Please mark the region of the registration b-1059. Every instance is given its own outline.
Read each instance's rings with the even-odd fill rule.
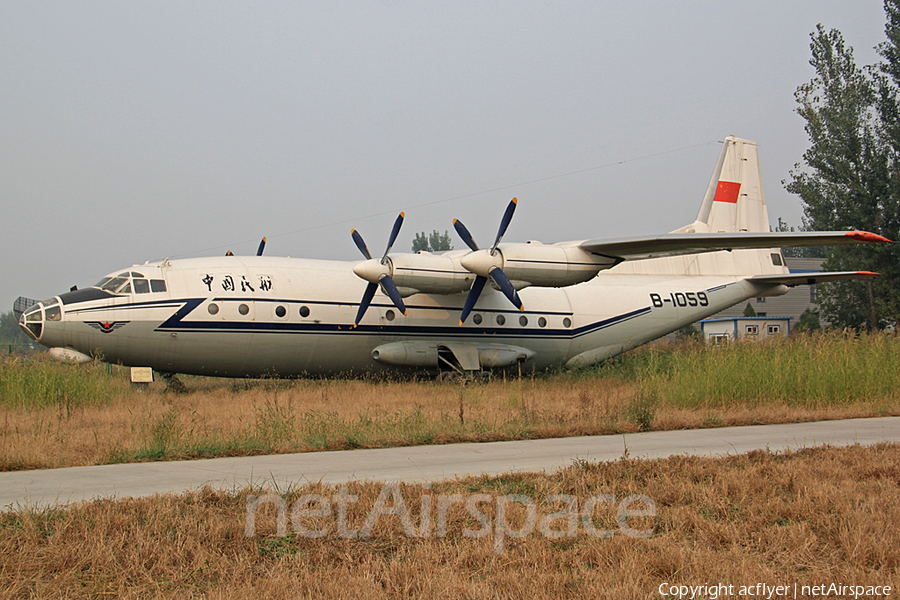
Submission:
[[[650,293],[649,295],[654,308],[660,308],[667,305],[672,306],[685,307],[708,306],[709,302],[706,292],[670,292],[664,296],[657,293]]]

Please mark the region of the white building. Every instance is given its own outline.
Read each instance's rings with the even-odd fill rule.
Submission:
[[[737,316],[737,317],[708,319],[699,322],[704,341],[716,343],[731,341],[745,341],[764,340],[778,337],[785,338],[790,335],[791,322],[792,316],[776,317],[760,316],[754,317]]]

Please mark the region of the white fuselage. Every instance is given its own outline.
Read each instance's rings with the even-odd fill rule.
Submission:
[[[778,246],[890,242],[869,232],[826,232],[770,233],[755,142],[727,137],[695,221],[668,234],[545,244],[539,242],[501,243],[518,201],[509,202],[492,247],[480,248],[459,219],[453,225],[468,249],[436,253],[390,254],[405,215],[396,218],[384,255],[374,259],[358,231],[350,235],[366,261],[344,262],[265,257],[224,256],[149,263],[106,277],[94,287],[65,293],[26,310],[19,321],[27,333],[62,358],[85,360],[96,356],[110,362],[167,372],[225,376],[294,376],[404,369],[475,371],[486,368],[544,369],[555,365],[574,367],[591,365],[714,314],[748,298],[783,294],[792,285],[874,276],[869,271],[790,275]]]
[[[402,316],[383,293],[378,293],[358,327],[352,327],[365,284],[352,270],[358,263],[284,258],[232,256],[162,262],[131,267],[130,273],[166,282],[166,291],[114,294],[91,288],[58,296],[58,312],[46,301],[39,341],[50,348],[64,348],[122,365],[152,367],[158,371],[223,376],[293,376],[377,371],[388,368],[440,368],[439,355],[471,356],[483,367],[547,368],[554,365],[587,366],[678,329],[750,297],[784,292],[783,286],[760,287],[737,275],[696,275],[624,272],[617,268],[602,272],[588,282],[563,288],[529,287],[520,292],[525,311],[517,311],[500,292],[487,287],[464,325],[458,323],[466,294],[443,295],[418,293],[406,298],[407,316]]]

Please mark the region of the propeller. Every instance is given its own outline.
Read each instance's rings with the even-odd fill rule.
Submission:
[[[513,285],[501,269],[503,257],[498,254],[497,248],[510,223],[517,204],[517,199],[513,198],[507,207],[502,218],[493,246],[488,250],[480,250],[471,234],[461,221],[454,219],[453,224],[457,232],[472,252],[461,260],[464,267],[477,276],[467,297],[460,319],[461,326],[474,307],[489,277],[512,304],[521,310],[525,310]]]
[[[351,229],[351,236],[359,250],[368,259],[354,268],[354,272],[361,278],[369,282],[362,298],[356,318],[354,322],[354,328],[358,325],[368,308],[379,284],[381,285],[399,311],[406,317],[407,311],[399,291],[390,276],[391,269],[389,263],[388,255],[398,235],[405,216],[402,211],[394,223],[385,252],[381,259],[373,259],[362,237],[357,230]]]
[[[256,256],[262,256],[266,243],[266,237],[263,237],[258,247],[257,251]],[[229,249],[224,256],[234,256],[233,252]]]

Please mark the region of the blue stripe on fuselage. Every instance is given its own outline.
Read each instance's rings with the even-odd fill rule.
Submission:
[[[230,332],[288,334],[376,334],[390,336],[425,337],[430,336],[456,337],[487,336],[526,338],[557,338],[568,339],[580,337],[651,313],[649,306],[573,329],[561,328],[467,327],[458,326],[384,325],[370,325],[362,324],[355,328],[348,324],[304,322],[212,321],[190,321],[184,320],[208,299],[204,298],[131,303],[119,305],[81,309],[69,313],[113,311],[124,309],[134,309],[178,307],[175,313],[155,329],[160,332],[206,332],[223,333]],[[503,313],[536,317],[549,315],[571,317],[572,313],[548,311],[522,312],[511,309],[487,311],[494,315]],[[326,305],[352,307],[359,303],[265,299],[264,302],[277,302],[288,304]],[[447,307],[419,306],[409,306],[414,310],[447,310]],[[246,300],[231,298],[216,298],[221,302],[233,302]],[[384,304],[383,308],[391,308],[391,304]]]

